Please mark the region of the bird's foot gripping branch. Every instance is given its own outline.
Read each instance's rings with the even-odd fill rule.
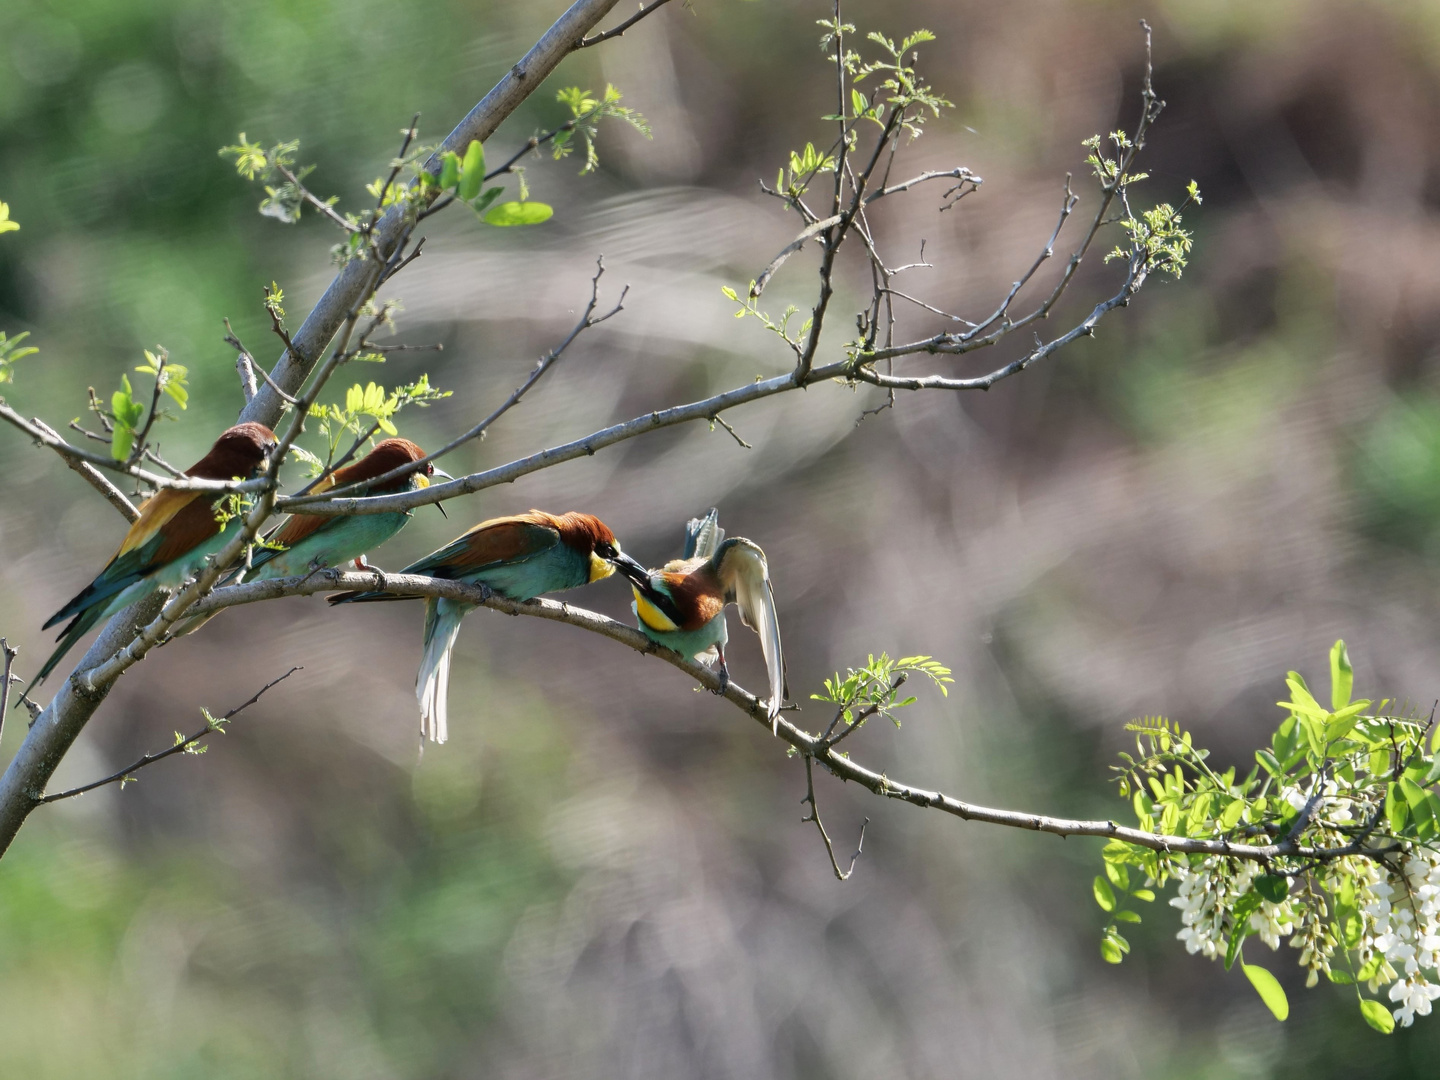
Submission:
[[[1321,705],[1299,672],[1287,674],[1286,716],[1243,778],[1234,766],[1218,772],[1187,731],[1161,718],[1132,722],[1138,754],[1121,754],[1119,793],[1131,800],[1141,830],[1176,838],[1178,847],[1205,840],[1205,850],[1168,851],[1115,839],[1104,847],[1104,874],[1094,881],[1095,899],[1111,917],[1100,946],[1105,959],[1118,963],[1129,949],[1119,925],[1141,921],[1127,900],[1153,901],[1155,889],[1175,880],[1179,889],[1170,904],[1180,910],[1185,948],[1231,967],[1236,961],[1278,1019],[1289,1015],[1285,992],[1268,969],[1243,961],[1245,944],[1275,950],[1287,938],[1312,988],[1322,977],[1354,988],[1365,1021],[1384,1033],[1428,1014],[1440,991],[1440,801],[1432,787],[1440,778],[1440,735],[1430,718],[1399,714],[1384,701],[1352,700],[1353,674],[1343,641],[1330,654],[1331,704]]]

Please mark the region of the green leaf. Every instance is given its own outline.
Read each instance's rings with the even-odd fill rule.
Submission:
[[[442,166],[439,178],[439,187],[443,190],[449,190],[454,188],[458,185],[461,174],[460,170],[461,164],[459,156],[454,151],[446,151],[442,156]]]
[[[0,201],[0,234],[18,230],[20,229],[20,225],[9,218],[9,209],[8,204]]]
[[[1325,972],[1327,977],[1332,983],[1340,985],[1352,985],[1356,980],[1347,972],[1342,970],[1332,969]]]
[[[117,461],[127,461],[133,447],[134,437],[134,431],[128,424],[116,423],[112,433],[112,443],[111,450],[112,458]]]
[[[504,190],[503,186],[496,185],[488,188],[470,203],[475,212],[483,218],[484,213]]]
[[[1147,902],[1153,902],[1155,898],[1155,894],[1152,889],[1144,888],[1133,890],[1131,894],[1134,898]]]
[[[463,161],[459,185],[457,195],[463,201],[468,202],[478,196],[484,179],[484,153],[482,144],[477,140],[470,140]]]
[[[1114,913],[1114,917],[1118,921],[1133,923],[1140,923],[1142,919],[1138,912],[1128,910],[1119,910]]]
[[[1116,906],[1116,899],[1110,884],[1104,877],[1098,875],[1094,878],[1093,887],[1093,892],[1096,902],[1105,912],[1112,912]]]
[[[1289,882],[1286,876],[1267,874],[1256,878],[1253,884],[1256,892],[1265,900],[1274,903],[1281,903],[1289,894]]]
[[[1356,975],[1356,982],[1364,983],[1375,977],[1384,959],[1383,954],[1377,952],[1372,955],[1370,961],[1366,963]]]
[[[1283,1021],[1288,1018],[1289,1012],[1288,1000],[1281,985],[1268,970],[1255,965],[1242,964],[1242,970],[1263,1001],[1279,1021]]]
[[[1365,1021],[1373,1028],[1383,1034],[1390,1034],[1394,1031],[1395,1022],[1390,1010],[1381,1002],[1373,999],[1361,999],[1360,1008]]]
[[[1115,887],[1122,890],[1128,889],[1129,883],[1129,874],[1127,869],[1124,865],[1106,862],[1104,866],[1106,876]]]
[[[1284,771],[1276,757],[1264,749],[1255,751],[1256,760],[1265,770],[1273,776],[1280,776]]]
[[[1337,640],[1331,650],[1330,661],[1332,692],[1332,709],[1338,711],[1344,709],[1350,702],[1353,685],[1353,671],[1345,644],[1343,640]]]
[[[542,223],[550,219],[553,214],[553,208],[546,204],[535,202],[520,202],[510,201],[495,206],[485,213],[483,221],[491,225],[505,227],[531,225]]]
[[[1117,942],[1108,935],[1102,938],[1100,945],[1101,956],[1107,963],[1120,964],[1123,960],[1124,952]]]
[[[1398,835],[1404,830],[1408,810],[1407,803],[1397,784],[1392,782],[1387,785],[1385,808],[1386,817],[1392,833]]]
[[[1219,818],[1219,823],[1223,829],[1230,830],[1236,827],[1245,808],[1245,801],[1241,799],[1234,799],[1222,812]]]

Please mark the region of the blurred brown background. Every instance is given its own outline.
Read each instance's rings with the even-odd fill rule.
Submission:
[[[1291,949],[1264,960],[1291,988],[1292,1019],[1277,1025],[1238,974],[1184,953],[1162,900],[1119,969],[1099,961],[1098,846],[971,825],[821,781],[821,808],[842,852],[869,815],[865,852],[851,881],[838,884],[802,811],[803,769],[774,740],[668,668],[562,626],[477,612],[462,631],[451,698],[452,741],[417,760],[412,683],[421,634],[418,606],[329,613],[317,597],[232,612],[127,676],[62,767],[57,786],[99,777],[238,702],[295,662],[305,666],[196,757],[162,763],[140,780],[38,812],[0,867],[0,1073],[38,1077],[1266,1077],[1431,1076],[1440,1052],[1435,1020],[1385,1040],[1364,1027],[1344,987],[1303,991]],[[1125,816],[1106,771],[1133,715],[1166,713],[1242,764],[1273,727],[1286,668],[1320,675],[1326,647],[1343,635],[1366,694],[1427,702],[1440,695],[1435,604],[1440,585],[1440,8],[1431,3],[900,3],[847,5],[861,31],[935,30],[922,65],[957,107],[931,125],[896,175],[965,164],[986,179],[980,192],[941,216],[935,191],[886,202],[878,220],[894,263],[927,255],[908,288],[972,318],[989,310],[1046,241],[1068,170],[1091,211],[1080,139],[1135,123],[1145,16],[1155,28],[1156,89],[1170,104],[1151,138],[1145,201],[1176,200],[1197,179],[1196,252],[1183,281],[1151,284],[1097,335],[984,395],[912,395],[856,426],[881,395],[826,385],[731,413],[751,451],[703,425],[665,432],[452,504],[449,523],[427,508],[375,561],[397,568],[480,518],[536,507],[596,511],[648,563],[676,554],[685,517],[710,507],[769,552],[797,699],[870,652],[936,654],[957,674],[949,700],[924,692],[901,727],[857,735],[851,753],[893,776],[982,802],[1073,816]],[[316,188],[357,205],[415,108],[429,136],[444,132],[559,13],[559,4],[253,0],[215,7],[174,0],[9,1],[0,12],[0,194],[24,229],[0,240],[0,328],[35,334],[8,401],[59,424],[82,412],[87,383],[106,393],[159,341],[192,370],[193,407],[161,436],[168,458],[192,461],[241,406],[220,317],[268,358],[260,286],[279,280],[297,317],[329,280],[325,226],[284,227],[253,213],[258,198],[214,152],[241,130],[268,143],[298,136]],[[432,447],[491,408],[570,327],[603,252],[607,295],[630,283],[626,312],[585,337],[539,391],[449,471],[492,465],[639,413],[785,370],[788,353],[719,294],[752,278],[796,229],[755,185],[808,140],[828,140],[833,84],[817,43],[825,3],[703,1],[666,9],[605,49],[578,55],[490,143],[491,158],[563,118],[552,91],[613,81],[653,123],[655,140],[604,130],[599,176],[576,178],[577,161],[530,163],[529,184],[558,213],[539,230],[490,231],[454,212],[433,220],[425,256],[398,281],[404,340],[447,345],[357,373],[392,386],[425,371],[454,398],[403,418],[402,432]],[[38,626],[109,558],[124,525],[72,472],[0,431],[0,613],[27,675],[49,647]],[[1119,277],[1094,260],[1046,330],[1082,315]],[[847,262],[825,355],[835,357],[866,282]],[[977,373],[1026,345],[1020,340],[988,355],[908,363],[903,370]],[[814,252],[791,262],[766,300],[807,302]],[[760,686],[759,646],[733,619],[735,677]],[[611,581],[572,598],[627,618],[628,596]],[[3,735],[6,758],[24,733],[13,712]]]

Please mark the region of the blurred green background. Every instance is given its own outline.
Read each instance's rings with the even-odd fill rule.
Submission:
[[[1238,974],[1184,954],[1167,907],[1146,920],[1123,967],[1102,964],[1090,885],[1100,846],[967,825],[823,782],[821,807],[842,851],[872,818],[855,878],[838,884],[802,811],[803,771],[767,735],[666,668],[562,627],[477,613],[462,632],[451,696],[451,742],[416,758],[413,684],[420,612],[403,604],[332,614],[317,598],[236,611],[150,658],[115,690],[55,778],[60,787],[118,768],[303,664],[202,756],[161,763],[131,785],[40,810],[0,866],[0,1075],[39,1077],[1235,1077],[1430,1077],[1440,1056],[1440,1021],[1376,1036],[1340,987],[1305,991],[1289,948],[1264,961],[1290,988],[1292,1019],[1277,1025]],[[981,191],[942,217],[933,193],[887,203],[877,220],[894,263],[926,250],[910,289],[970,317],[988,310],[1044,243],[1084,136],[1134,124],[1143,15],[1155,26],[1157,89],[1170,104],[1151,140],[1149,198],[1174,200],[1192,176],[1204,192],[1191,268],[1178,284],[1153,284],[1089,340],[983,395],[910,397],[856,426],[879,395],[827,386],[734,413],[752,451],[701,425],[629,444],[417,517],[375,561],[396,568],[478,519],[535,506],[596,511],[649,564],[675,554],[684,518],[709,506],[770,553],[796,697],[871,651],[933,653],[956,668],[952,697],[924,696],[901,728],[858,735],[851,752],[890,775],[982,802],[1076,816],[1122,816],[1105,771],[1132,715],[1166,713],[1227,760],[1244,760],[1274,724],[1286,668],[1320,674],[1327,646],[1345,636],[1364,693],[1426,702],[1440,693],[1440,9],[1431,3],[891,2],[847,6],[860,29],[936,31],[923,63],[954,108],[909,151],[910,172],[965,164],[986,179]],[[258,197],[215,152],[242,131],[267,143],[298,137],[316,189],[361,206],[414,110],[437,139],[524,53],[560,4],[10,0],[0,7],[0,195],[23,228],[0,239],[0,329],[34,333],[7,400],[61,426],[159,342],[191,370],[192,408],[160,433],[166,457],[188,464],[242,405],[220,319],[271,358],[260,289],[278,280],[296,319],[329,281],[330,231],[312,219],[290,228],[255,214]],[[832,85],[816,42],[828,3],[699,0],[673,5],[605,48],[576,55],[490,142],[491,158],[564,117],[553,90],[615,82],[654,125],[653,142],[618,128],[602,133],[600,175],[577,178],[578,162],[531,162],[529,184],[558,213],[546,227],[502,233],[452,213],[426,222],[427,254],[396,282],[403,340],[447,345],[359,373],[395,386],[424,371],[455,397],[402,419],[402,432],[432,447],[491,409],[571,326],[602,252],[608,290],[631,284],[625,313],[583,338],[549,382],[450,471],[492,465],[644,411],[786,369],[787,353],[719,295],[755,276],[795,228],[757,189],[793,147],[825,137]],[[0,626],[31,671],[49,647],[38,628],[113,552],[124,525],[72,472],[0,430]],[[1117,273],[1088,263],[1052,327],[1089,309]],[[803,301],[814,281],[811,252],[766,294]],[[844,264],[831,356],[866,279]],[[761,682],[755,639],[737,630],[732,667],[746,686]],[[624,618],[626,591],[612,581],[574,599]],[[994,356],[909,363],[908,369],[978,374]],[[24,734],[12,712],[3,756]]]

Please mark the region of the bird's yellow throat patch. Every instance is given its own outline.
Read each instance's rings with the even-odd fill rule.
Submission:
[[[589,573],[588,583],[593,583],[611,576],[615,571],[615,567],[592,551],[590,556]]]
[[[640,619],[653,630],[660,632],[673,632],[679,629],[676,623],[667,616],[632,585],[632,590],[635,596],[636,611]]]

